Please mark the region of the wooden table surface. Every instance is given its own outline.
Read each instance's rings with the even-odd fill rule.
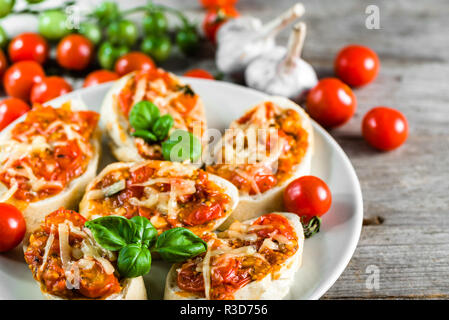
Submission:
[[[449,0],[410,1],[310,0],[303,2],[306,8],[304,19],[309,27],[303,57],[314,66],[321,77],[333,74],[333,59],[340,48],[351,43],[367,45],[376,51],[380,57],[382,65],[378,79],[367,87],[355,90],[358,100],[358,111],[349,123],[331,133],[348,155],[359,177],[363,194],[365,219],[360,241],[353,257],[345,271],[329,291],[324,295],[323,299],[372,298],[403,299],[418,298],[449,298],[449,174],[447,170],[449,155],[449,48]],[[400,109],[409,120],[410,134],[407,143],[398,150],[387,153],[380,153],[367,146],[360,134],[360,125],[364,114],[371,108],[379,105],[384,105]],[[240,0],[237,7],[243,14],[258,16],[265,21],[294,4],[296,0]],[[179,72],[197,66],[216,71],[212,51],[199,61],[193,59],[187,64],[180,63],[174,69]],[[366,7],[372,4],[378,5],[380,12],[380,30],[370,30],[365,27]],[[378,268],[380,279],[378,290],[366,288],[367,268],[373,265]],[[199,9],[196,1],[166,1],[186,10],[201,19],[203,12]],[[286,44],[288,33],[279,36],[279,44]]]
[[[350,158],[360,180],[364,201],[364,224],[360,240],[351,262],[333,287],[324,295],[323,299],[348,299],[383,298],[401,299],[420,298],[449,298],[449,174],[447,170],[449,155],[449,0],[408,1],[342,0],[303,0],[306,10],[304,18],[308,32],[303,55],[316,69],[320,77],[333,75],[333,59],[340,48],[351,43],[367,45],[378,53],[382,64],[380,73],[376,81],[364,88],[355,90],[358,101],[358,108],[354,117],[347,124],[331,133]],[[398,150],[387,153],[380,153],[367,146],[360,134],[360,124],[363,116],[371,107],[384,105],[400,109],[409,120],[410,133],[407,143]],[[266,21],[294,4],[296,0],[240,0],[237,7],[242,14],[253,15]],[[173,58],[161,66],[178,74],[190,68],[201,67],[216,72],[213,47],[206,45],[199,57],[191,58]],[[168,4],[182,9],[190,16],[200,22],[205,14],[196,0],[161,0],[156,2]],[[376,4],[380,11],[380,30],[370,30],[365,27],[366,6]],[[378,290],[366,287],[367,270],[371,266],[378,267],[380,279]],[[135,6],[144,0],[129,1],[119,0],[122,7]],[[286,44],[288,32],[284,32],[278,38],[279,44]]]

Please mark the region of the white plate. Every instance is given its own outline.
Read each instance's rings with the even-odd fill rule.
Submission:
[[[355,250],[361,231],[363,212],[362,196],[359,182],[350,161],[342,150],[329,134],[314,122],[315,148],[312,165],[312,174],[321,178],[328,184],[332,192],[333,200],[331,210],[324,216],[321,231],[305,242],[302,268],[296,273],[294,285],[286,299],[318,299],[330,288],[344,270]],[[202,98],[205,104],[208,126],[221,130],[225,129],[231,121],[241,116],[244,111],[253,105],[265,99],[266,95],[260,92],[225,82],[187,78],[185,79]],[[17,247],[14,251],[0,255],[0,299],[43,299],[35,282],[23,259],[23,252]],[[54,100],[54,106],[70,98],[81,98],[91,110],[99,111],[103,97],[111,85],[110,83],[77,91]],[[151,273],[144,277],[150,299],[162,299],[166,276],[169,264],[159,261],[153,262]],[[102,165],[111,161],[109,150],[104,147]]]

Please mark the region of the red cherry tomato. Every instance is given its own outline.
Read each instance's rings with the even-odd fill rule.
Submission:
[[[0,203],[0,252],[5,252],[10,250],[16,247],[22,241],[25,234],[26,228],[26,224],[22,214],[17,208],[9,204],[4,203]]]
[[[380,62],[376,53],[372,50],[370,48],[358,45],[350,45],[341,50],[336,57],[334,66],[336,75],[344,82],[349,85],[354,87],[366,85],[374,80],[379,72]]]
[[[397,148],[404,143],[408,135],[408,123],[406,118],[400,111],[386,107],[376,107],[372,109],[364,116],[362,124],[362,134],[366,141],[372,146],[380,150],[387,151]]]
[[[12,62],[16,62],[26,60],[31,60],[35,61],[40,64],[44,63],[48,57],[49,51],[49,47],[47,41],[43,37],[38,34],[29,32],[30,33],[23,33],[14,38],[10,43],[8,47],[9,56]]]
[[[329,210],[332,202],[332,195],[326,183],[320,179],[314,176],[304,176],[291,182],[284,191],[284,205],[287,211],[295,213],[302,218],[302,221],[306,223],[315,216],[321,217],[323,215]]]
[[[55,98],[72,91],[72,87],[64,78],[57,76],[51,76],[43,79],[42,82],[36,84],[32,87],[30,99],[32,103],[43,103]]]
[[[84,36],[77,34],[70,34],[62,39],[59,43],[57,47],[57,51],[56,56],[58,64],[63,67],[70,70],[82,70],[86,68],[90,62],[92,58],[94,48],[92,42]]]
[[[142,70],[147,71],[156,67],[155,63],[149,56],[144,54],[140,52],[131,52],[124,55],[117,60],[115,64],[115,71],[120,77],[130,72],[138,70]]]
[[[16,63],[9,67],[6,71],[3,79],[4,85],[5,90],[8,95],[14,97],[19,98],[25,101],[29,101],[30,95],[31,90],[33,85],[42,81],[45,76],[44,70],[42,68],[37,62],[33,61],[21,61]]]
[[[216,35],[218,31],[222,24],[229,20],[229,19],[234,18],[239,16],[239,12],[235,8],[231,6],[226,6],[222,7],[216,7],[209,9],[207,13],[203,22],[203,30],[205,35],[207,39],[215,43],[216,41]]]
[[[87,87],[115,80],[119,78],[118,74],[114,72],[104,69],[100,70],[97,70],[90,73],[86,77],[84,82],[83,87]]]
[[[231,6],[235,5],[238,1],[239,0],[200,0],[201,3],[204,8],[210,8],[226,6]]]
[[[207,71],[203,69],[194,69],[190,70],[185,73],[184,72],[184,76],[189,77],[199,78],[208,79],[214,80],[215,78]]]
[[[329,128],[340,126],[349,120],[353,115],[356,109],[357,101],[353,92],[346,84],[335,78],[326,78],[319,81],[317,85],[309,91],[306,101],[307,110],[310,116],[323,126]]]
[[[12,122],[30,110],[29,105],[22,100],[15,98],[6,98],[0,102],[0,131],[2,130]]]
[[[8,63],[4,53],[2,49],[0,49],[0,77],[4,77],[3,76],[8,66]]]

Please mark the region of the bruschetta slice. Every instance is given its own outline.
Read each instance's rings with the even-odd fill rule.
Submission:
[[[76,212],[64,209],[60,209],[45,216],[45,220],[39,228],[33,232],[24,246],[25,259],[45,298],[53,300],[96,299],[119,300],[143,300],[148,298],[142,277],[130,278],[121,278],[116,269],[117,258],[116,253],[104,249],[97,244],[89,229],[84,227],[86,219]]]
[[[174,123],[170,131],[181,129],[191,133],[201,141],[206,128],[206,120],[203,103],[199,96],[194,92],[190,86],[184,83],[173,74],[160,69],[153,69],[148,71],[133,72],[120,78],[113,86],[104,98],[101,111],[101,125],[108,134],[111,140],[111,148],[114,155],[118,160],[127,162],[147,160],[164,160],[160,141],[151,142],[141,137],[132,136],[136,130],[130,125],[129,116],[132,109],[139,101],[149,101],[158,107],[161,116],[168,114],[172,116]],[[206,146],[203,142],[203,151]]]
[[[214,163],[206,167],[207,171],[222,177],[233,183],[239,190],[240,198],[239,205],[230,217],[220,228],[226,228],[235,220],[243,221],[257,216],[264,213],[282,210],[282,197],[285,187],[293,180],[299,177],[310,173],[313,148],[313,128],[309,117],[302,108],[290,100],[282,97],[273,97],[249,109],[240,119],[231,123],[214,152]]]
[[[206,231],[214,230],[227,219],[238,204],[238,191],[231,183],[226,180],[197,168],[193,165],[167,161],[148,160],[143,162],[131,163],[122,162],[110,164],[88,185],[86,192],[80,204],[80,213],[89,220],[106,215],[118,215],[130,218],[139,215],[148,218],[160,234],[164,231],[176,227],[185,227],[199,235]]]
[[[182,263],[172,266],[167,276],[164,299],[172,300],[189,299],[238,300],[254,300],[281,299],[287,295],[294,278],[295,272],[301,267],[304,239],[303,230],[298,216],[290,213],[270,213],[241,223],[236,221],[225,231],[218,234],[210,233],[202,238],[208,243],[208,249],[206,253]]]
[[[77,206],[89,181],[95,177],[100,153],[100,133],[97,129],[99,114],[91,111],[83,110],[83,105],[78,101],[64,103],[59,109],[49,106],[35,105],[33,109],[3,130],[0,135],[0,202],[6,202],[14,205],[22,211],[27,225],[27,230],[33,230],[40,225],[46,214],[61,207],[72,208]]]

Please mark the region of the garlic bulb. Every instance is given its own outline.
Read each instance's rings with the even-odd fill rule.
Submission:
[[[298,97],[317,84],[317,76],[312,66],[301,58],[301,54],[304,42],[306,31],[306,27],[305,23],[301,22],[294,26],[292,34],[290,35],[288,48],[280,47],[274,48],[271,52],[257,58],[249,64],[245,72],[245,79],[248,86],[267,93],[271,95],[276,95],[285,96],[293,99]]]
[[[298,3],[284,13],[267,24],[263,25],[259,19],[252,17],[241,17],[229,20],[219,30],[217,36],[217,43],[216,62],[219,70],[226,73],[242,72],[248,64],[254,59],[262,54],[272,50],[275,46],[275,36],[291,22],[301,16],[304,12],[304,6],[300,3]]]

